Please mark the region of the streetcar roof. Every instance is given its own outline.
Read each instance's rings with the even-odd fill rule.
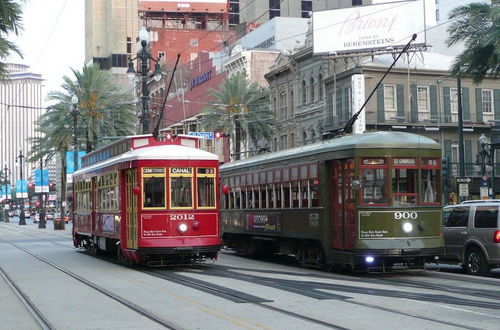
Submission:
[[[221,165],[220,170],[241,166],[252,166],[263,161],[270,162],[293,158],[301,157],[334,151],[357,149],[413,149],[417,148],[441,150],[441,145],[433,139],[424,136],[411,133],[387,131],[379,131],[360,134],[354,134],[293,148],[257,156]]]
[[[181,145],[175,145],[172,144],[168,145],[162,145],[140,148],[126,152],[91,165],[77,170],[74,175],[78,175],[100,169],[119,163],[137,160],[219,160],[218,156],[203,150]]]

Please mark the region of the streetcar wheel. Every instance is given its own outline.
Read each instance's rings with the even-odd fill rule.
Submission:
[[[475,247],[467,250],[465,260],[465,264],[466,272],[471,275],[479,275],[483,276],[488,274],[490,270],[486,262],[485,256],[481,250]]]
[[[125,264],[125,261],[122,249],[121,248],[121,244],[117,245],[117,260],[118,264],[122,265]]]

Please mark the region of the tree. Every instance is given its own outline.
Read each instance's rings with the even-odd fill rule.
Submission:
[[[15,52],[21,56],[21,52],[14,43],[6,39],[6,35],[12,32],[18,35],[22,29],[21,6],[17,1],[11,0],[2,0],[0,3],[0,59],[6,58],[11,52]],[[7,74],[4,63],[0,62],[0,79],[6,78]]]
[[[120,91],[118,86],[113,81],[111,73],[99,70],[97,65],[83,67],[82,72],[72,69],[76,79],[71,80],[68,76],[63,77],[62,91],[53,91],[48,93],[48,99],[57,102],[48,108],[46,112],[37,121],[36,131],[39,133],[37,137],[30,139],[33,146],[30,156],[30,161],[37,161],[44,157],[50,158],[59,153],[61,160],[61,196],[66,196],[66,151],[72,148],[73,134],[73,118],[71,113],[72,105],[72,96],[76,95],[79,100],[77,107],[79,111],[76,130],[80,150],[83,144],[88,152],[95,149],[98,141],[108,137],[122,136],[134,134],[136,127],[137,119],[132,95]],[[61,208],[61,216],[64,220],[64,208]],[[64,221],[61,225],[64,229]]]
[[[72,106],[70,100],[73,95],[77,95],[78,101],[77,109],[80,113],[79,129],[85,131],[79,134],[85,136],[84,141],[80,140],[81,143],[85,142],[84,150],[90,152],[96,149],[98,141],[106,137],[123,136],[134,134],[137,127],[136,104],[132,93],[126,93],[121,91],[119,85],[115,83],[112,75],[107,71],[100,70],[98,64],[84,66],[82,71],[72,70],[76,80],[71,80],[68,76],[63,77],[64,82],[62,86],[63,91],[49,92],[48,99],[67,106],[67,113]]]
[[[267,140],[271,137],[274,123],[274,118],[273,114],[269,109],[268,91],[262,88],[257,84],[248,80],[245,74],[237,73],[225,79],[220,87],[220,91],[212,89],[209,94],[213,101],[212,105],[204,109],[204,116],[201,121],[201,125],[208,130],[215,131],[220,131],[231,134],[233,141],[235,158],[240,160],[241,144],[246,144],[250,140],[256,148],[259,146],[259,142],[263,139]]]
[[[449,19],[454,20],[448,29],[450,35],[448,39],[449,46],[465,41],[465,49],[457,58],[452,67],[452,72],[455,76],[461,73],[466,73],[472,75],[474,82],[479,84],[488,73],[495,77],[500,73],[500,0],[492,0],[492,6],[484,2],[478,2],[458,7],[450,12]]]

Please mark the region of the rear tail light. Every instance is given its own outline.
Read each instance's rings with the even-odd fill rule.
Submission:
[[[500,230],[496,230],[498,231],[495,231],[493,239],[494,243],[500,243]]]

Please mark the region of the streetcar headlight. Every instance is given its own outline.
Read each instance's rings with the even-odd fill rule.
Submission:
[[[186,232],[188,228],[186,224],[185,223],[181,223],[178,228],[179,232],[184,233]]]
[[[404,222],[402,226],[402,228],[405,233],[409,233],[412,232],[413,228],[413,224],[409,222]]]
[[[373,259],[375,258],[371,256],[367,256],[366,258],[365,256],[365,262],[368,263],[373,263],[375,259]]]

